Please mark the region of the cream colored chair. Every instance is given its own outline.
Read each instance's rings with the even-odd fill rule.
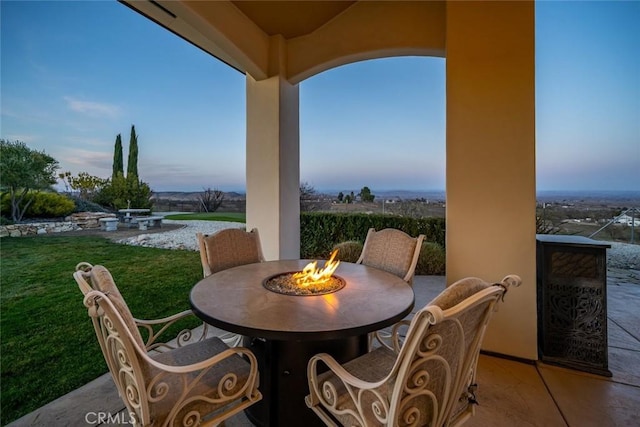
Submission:
[[[408,283],[412,284],[413,279],[421,248],[425,236],[422,234],[415,238],[398,229],[388,228],[378,231],[371,227],[368,231],[360,258],[355,263],[361,264],[380,269],[393,274],[401,278]]]
[[[164,319],[142,322],[133,318],[109,271],[103,266],[80,263],[73,276],[84,295],[84,303],[92,320],[97,337],[108,367],[119,393],[136,425],[153,426],[219,425],[223,421],[262,399],[262,395],[258,390],[259,377],[256,358],[248,348],[230,348],[219,339],[202,336],[194,340],[189,331],[183,331],[175,342],[166,344],[155,342],[159,335],[179,319],[191,314],[189,310]],[[145,342],[137,326],[142,324],[149,334]],[[154,327],[161,329],[156,333],[152,332]]]
[[[469,419],[475,412],[476,371],[480,348],[486,328],[497,303],[502,299],[510,285],[520,286],[520,277],[512,275],[493,285],[476,278],[463,279],[450,286],[416,314],[408,325],[407,335],[403,343],[397,335],[399,324],[394,327],[393,349],[382,346],[341,366],[327,353],[313,355],[308,364],[308,377],[310,393],[306,398],[306,403],[326,425],[363,426],[457,426]]]
[[[264,261],[258,230],[255,228],[248,232],[242,229],[236,228],[227,228],[210,235],[199,233],[196,234],[204,277],[223,270],[237,266]],[[243,337],[244,336],[228,332],[219,336],[225,343],[231,346],[237,346],[242,345]]]
[[[197,233],[196,238],[197,236],[204,278],[216,272],[237,266],[264,261],[258,230],[254,228],[250,232],[237,228],[227,228],[210,235]]]
[[[398,229],[388,228],[378,231],[373,228],[369,228],[361,254],[356,263],[380,269],[393,274],[401,278],[410,285],[412,285],[416,267],[425,236],[421,234],[415,238]],[[369,334],[369,347],[371,350],[375,340],[386,346],[392,335],[388,332],[383,330]]]

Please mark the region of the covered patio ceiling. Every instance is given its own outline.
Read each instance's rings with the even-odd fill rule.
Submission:
[[[355,3],[357,1],[231,1],[246,17],[252,21],[268,35],[281,35],[287,39],[303,36],[311,33],[334,18]],[[206,8],[206,4],[202,1],[193,8],[201,10]]]
[[[280,74],[294,85],[316,73],[350,62],[387,56],[418,55],[444,56],[445,25],[445,2],[440,0],[426,1],[246,1],[226,0],[206,1],[118,0],[124,4],[241,72],[248,74],[258,81]]]
[[[266,36],[280,35],[286,39],[290,39],[310,34],[330,21],[353,5],[356,1],[199,1],[186,1],[182,2],[155,0],[119,0],[119,1],[231,66],[244,73],[249,71],[238,61],[229,57],[228,53],[224,51],[224,40],[217,43],[210,37],[216,32],[215,27],[224,16],[233,15],[234,26],[240,21],[244,22],[245,30],[252,30],[246,34],[255,33],[257,28]]]

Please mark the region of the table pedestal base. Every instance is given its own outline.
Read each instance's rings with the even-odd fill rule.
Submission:
[[[245,410],[246,415],[253,424],[263,427],[283,426],[325,426],[318,417],[306,405],[304,399],[309,392],[306,369],[308,361],[313,355],[323,352],[330,354],[341,364],[367,352],[367,335],[343,339],[312,341],[283,341],[246,337],[244,341],[244,346],[250,348],[257,357],[260,375],[260,390],[263,395],[263,400],[253,405]]]

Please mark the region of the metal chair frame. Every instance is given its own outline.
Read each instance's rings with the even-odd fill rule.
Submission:
[[[238,347],[230,348],[216,337],[207,337],[206,327],[200,336],[193,337],[191,330],[182,330],[176,339],[168,343],[158,342],[158,337],[169,327],[179,320],[192,314],[189,310],[161,319],[146,321],[133,318],[106,268],[85,263],[79,263],[73,276],[84,296],[83,302],[87,309],[108,367],[119,393],[135,425],[156,426],[200,425],[205,426],[217,425],[263,398],[258,389],[259,379],[257,359],[249,349]],[[138,327],[142,327],[148,334],[147,339],[143,340]]]
[[[517,275],[506,276],[500,283],[492,285],[477,278],[463,279],[450,286],[429,304],[416,313],[411,322],[402,322],[394,326],[391,347],[381,346],[368,353],[342,365],[325,352],[314,356],[308,362],[308,377],[310,393],[306,398],[306,403],[327,426],[386,426],[393,427],[409,425],[458,426],[470,418],[475,412],[476,372],[481,343],[489,321],[497,303],[502,300],[509,286],[520,286],[521,280]],[[408,326],[406,339],[398,331]]]

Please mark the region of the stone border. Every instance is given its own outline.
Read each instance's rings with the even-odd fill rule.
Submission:
[[[0,226],[0,237],[16,237],[64,232],[69,231],[81,230],[77,223],[64,221],[66,222],[52,222],[40,223],[18,224],[4,226]]]
[[[0,226],[0,237],[17,237],[75,231],[100,227],[99,218],[116,218],[115,214],[110,213],[80,212],[65,218],[65,221],[51,222],[38,222]]]

